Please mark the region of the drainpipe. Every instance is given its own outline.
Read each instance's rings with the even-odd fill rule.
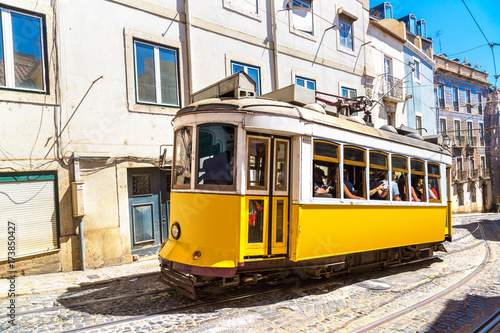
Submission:
[[[184,0],[185,23],[186,45],[187,70],[188,92],[188,104],[192,103],[192,94],[193,90],[192,81],[192,65],[191,42],[191,26],[190,7],[189,0]]]
[[[271,18],[272,32],[273,56],[274,78],[274,90],[278,90],[279,88],[278,67],[278,50],[277,37],[276,16],[274,0],[270,1]]]
[[[83,216],[78,216],[77,218],[79,222],[79,234],[80,238],[81,260],[81,267],[82,271],[85,271],[85,248],[84,244],[83,223]],[[74,172],[75,182],[79,182],[80,180],[80,161],[77,154],[74,154]]]

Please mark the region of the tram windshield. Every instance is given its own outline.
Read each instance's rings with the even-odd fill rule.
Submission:
[[[197,158],[197,185],[234,185],[234,174],[233,170],[234,166],[235,148],[235,127],[224,125],[218,125],[207,124],[198,127]]]
[[[191,160],[192,138],[192,129],[189,127],[177,130],[175,134],[174,155],[174,182],[173,180],[174,187],[189,187],[191,179]]]

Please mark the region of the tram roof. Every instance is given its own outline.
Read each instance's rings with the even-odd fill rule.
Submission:
[[[449,155],[452,155],[449,151],[438,145],[425,141],[379,129],[355,122],[346,118],[342,118],[323,113],[307,108],[298,106],[288,103],[260,97],[254,98],[213,98],[207,99],[193,103],[179,110],[174,118],[190,114],[211,113],[215,112],[226,113],[245,113],[250,112],[254,114],[264,114],[298,119],[307,122],[320,124],[326,126],[349,131],[395,142]]]

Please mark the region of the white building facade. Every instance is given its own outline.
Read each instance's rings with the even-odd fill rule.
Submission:
[[[178,109],[188,104],[192,93],[241,69],[256,81],[258,95],[295,83],[334,95],[365,96],[366,32],[369,26],[369,1],[296,0],[292,1],[209,1],[196,0],[174,1],[146,0],[0,0],[2,41],[0,80],[0,110],[3,119],[0,139],[0,243],[7,241],[9,224],[16,225],[16,266],[27,274],[73,270],[130,262],[133,255],[153,254],[168,236],[169,193],[173,135],[171,121]],[[7,249],[0,249],[0,272],[6,275],[9,255]]]

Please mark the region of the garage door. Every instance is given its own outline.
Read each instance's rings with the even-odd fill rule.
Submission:
[[[5,260],[7,256],[7,243],[9,235],[8,225],[15,226],[15,248],[17,257],[50,251],[58,248],[58,239],[56,205],[56,187],[55,174],[40,173],[32,174],[12,174],[0,174],[0,245],[0,260]]]

